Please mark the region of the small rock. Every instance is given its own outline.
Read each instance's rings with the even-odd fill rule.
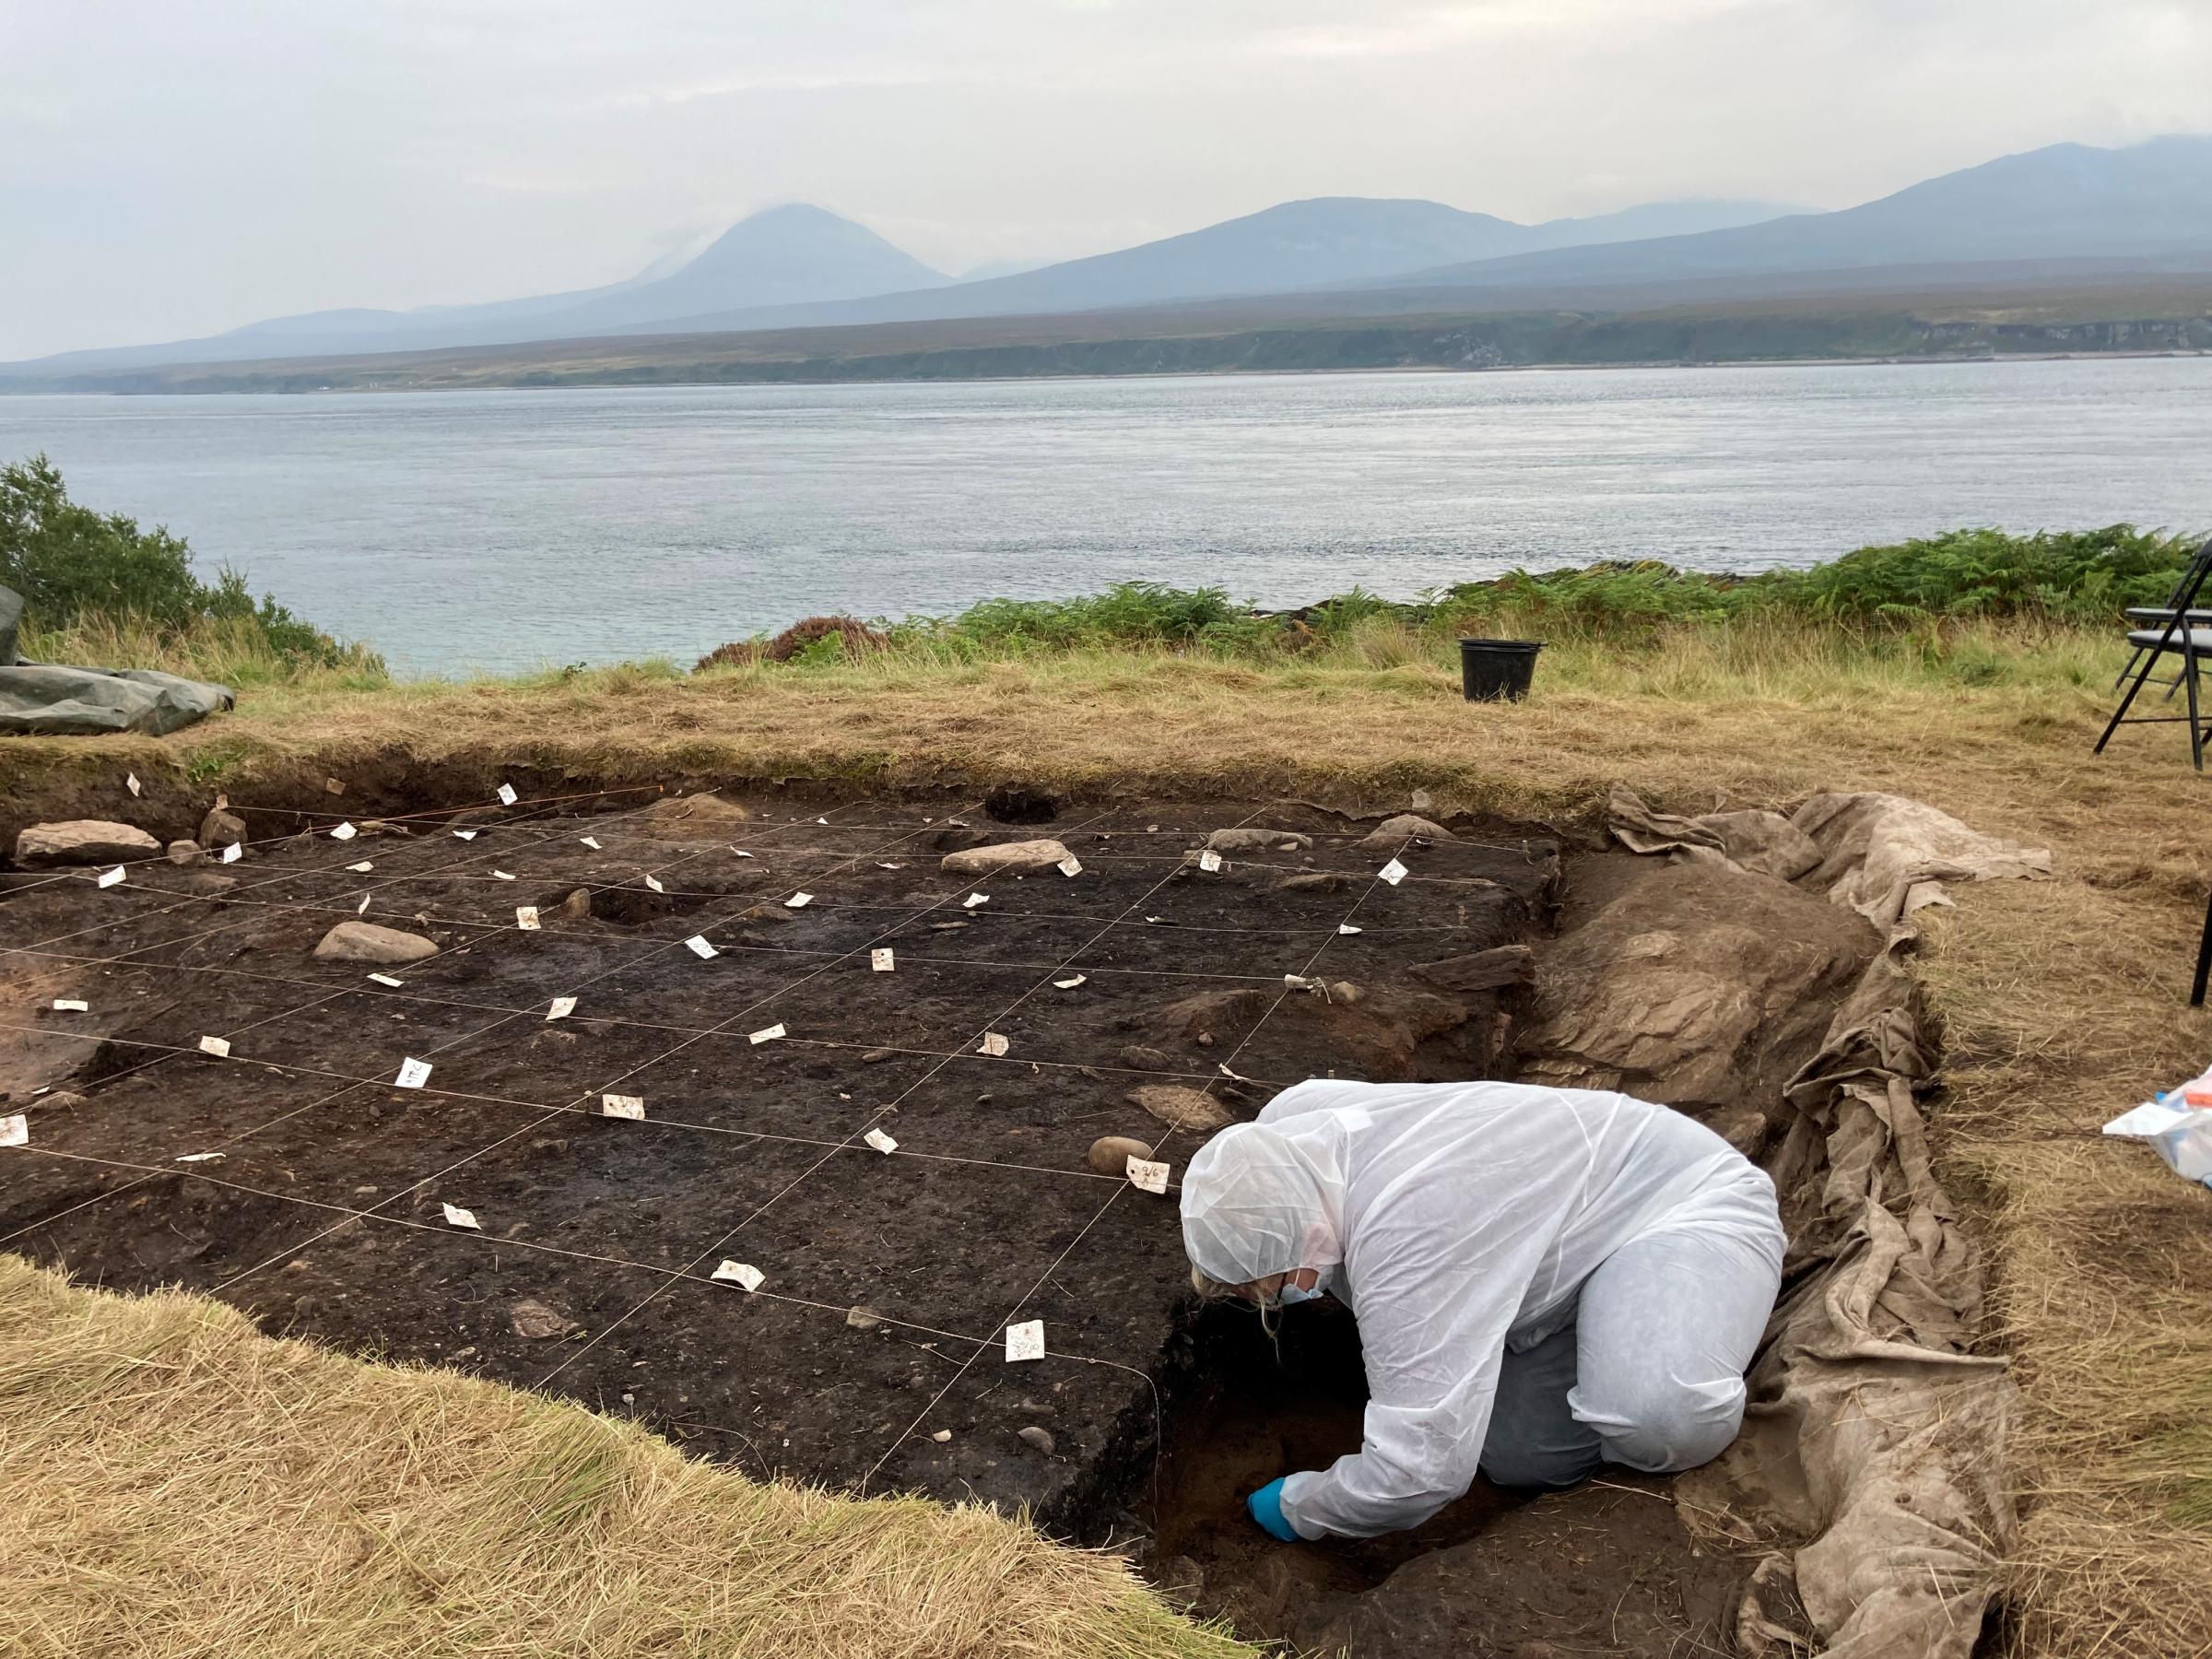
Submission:
[[[1018,1431],[1018,1438],[1047,1456],[1053,1455],[1056,1448],[1054,1438],[1049,1431],[1040,1427],[1032,1425],[1024,1427]]]
[[[1120,1058],[1124,1066],[1141,1070],[1169,1070],[1172,1064],[1167,1054],[1156,1049],[1140,1045],[1130,1045],[1121,1050]]]
[[[246,827],[242,818],[224,808],[217,807],[206,814],[202,822],[196,839],[203,847],[213,848],[245,841]]]
[[[315,947],[312,954],[317,959],[391,964],[415,961],[436,954],[439,947],[426,937],[353,920],[335,925]]]
[[[845,1322],[848,1327],[864,1331],[877,1329],[885,1324],[884,1320],[876,1311],[863,1305],[855,1305],[848,1310]]]
[[[559,914],[565,919],[577,921],[589,920],[592,915],[592,895],[590,889],[580,888],[571,891],[559,907]]]
[[[1028,873],[1051,869],[1070,858],[1069,850],[1058,840],[1033,840],[973,847],[947,853],[940,861],[941,872],[964,877],[991,876],[1001,873]]]
[[[1349,886],[1349,878],[1336,872],[1311,871],[1287,877],[1278,884],[1278,891],[1332,891],[1340,890]]]
[[[160,853],[163,846],[155,837],[132,826],[111,821],[86,819],[32,825],[20,831],[16,841],[15,861],[27,868],[93,864],[113,864]]]
[[[1402,814],[1387,818],[1358,844],[1363,850],[1394,850],[1409,837],[1439,841],[1449,841],[1455,839],[1448,830],[1426,818],[1411,814]]]
[[[1197,1045],[1203,1048],[1210,1048],[1214,1043],[1215,1040],[1212,1032],[1201,1031],[1195,1035],[1194,1040]]]
[[[737,918],[741,923],[785,924],[794,922],[797,916],[780,902],[753,906],[741,912]]]
[[[887,1048],[877,1048],[865,1052],[860,1057],[862,1064],[876,1064],[892,1059],[896,1051]]]
[[[1078,1075],[1093,1082],[1102,1082],[1106,1080],[1103,1073],[1089,1065],[1077,1066]]]
[[[578,1040],[576,1032],[556,1026],[548,1026],[533,1034],[531,1041],[532,1046],[541,1049],[561,1050],[574,1045]]]
[[[1120,1178],[1125,1175],[1128,1158],[1150,1160],[1152,1148],[1145,1142],[1129,1136],[1109,1135],[1094,1140],[1086,1156],[1087,1164],[1095,1173]]]
[[[166,852],[171,863],[180,865],[186,865],[197,863],[205,858],[206,854],[199,842],[189,839],[182,839],[169,842]]]
[[[1227,828],[1214,830],[1207,838],[1206,845],[1216,852],[1280,851],[1305,850],[1312,844],[1310,837],[1293,832],[1249,828]]]
[[[965,929],[969,924],[965,920],[958,918],[932,924],[931,931],[946,932]]]
[[[1770,1133],[1766,1118],[1756,1106],[1741,1105],[1700,1114],[1700,1121],[1746,1158],[1756,1159],[1763,1148]]]
[[[573,1321],[536,1299],[522,1299],[510,1306],[510,1324],[516,1335],[529,1339],[543,1339],[563,1335],[573,1328]]]
[[[236,885],[236,878],[212,870],[194,869],[185,878],[184,885],[187,891],[196,895],[206,896],[220,894]]]
[[[32,1103],[34,1110],[42,1112],[71,1110],[87,1107],[91,1104],[86,1096],[68,1090],[56,1090],[40,1098]]]
[[[1331,1003],[1347,1006],[1354,1006],[1364,1000],[1365,993],[1361,987],[1350,981],[1338,981],[1327,987]]]
[[[993,1098],[992,1094],[987,1092],[978,1094],[974,1102],[979,1105],[991,1103]]]
[[[1176,1129],[1205,1133],[1225,1127],[1235,1120],[1217,1100],[1204,1092],[1178,1085],[1147,1085],[1133,1090],[1127,1098],[1152,1116]]]
[[[940,1444],[949,1442],[953,1437],[952,1431],[948,1430],[939,1430],[931,1434],[930,1439]]]

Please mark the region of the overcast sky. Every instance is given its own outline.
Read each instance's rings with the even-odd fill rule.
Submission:
[[[616,280],[761,206],[803,199],[858,218],[941,269],[1098,252],[1315,194],[1420,196],[1528,221],[1682,195],[1755,196],[1839,207],[1997,155],[2067,139],[2118,145],[2162,132],[2212,130],[2212,0],[7,0],[0,6],[0,357],[201,335],[289,311],[492,300]]]

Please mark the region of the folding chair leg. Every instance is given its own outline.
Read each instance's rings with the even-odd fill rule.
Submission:
[[[2183,671],[2186,680],[2188,710],[2194,768],[2200,772],[2204,770],[2204,734],[2199,709],[2198,658],[2194,650],[2184,648]]]
[[[2205,1005],[2208,978],[2212,978],[2212,901],[2208,901],[2206,920],[2194,972],[2189,1006],[2193,1007],[2201,1007]]]

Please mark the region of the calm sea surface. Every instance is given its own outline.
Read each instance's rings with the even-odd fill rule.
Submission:
[[[42,450],[62,468],[76,499],[186,535],[205,567],[227,561],[324,628],[372,641],[406,671],[505,669],[663,654],[686,662],[719,642],[821,611],[877,615],[952,610],[986,596],[1063,596],[1128,578],[1220,587],[1272,606],[1301,603],[1358,584],[1394,595],[1503,571],[1647,556],[1714,571],[1816,562],[1862,545],[1977,523],[2024,530],[2113,523],[2212,529],[2212,359],[1985,364],[1029,382],[999,383],[182,397],[0,397],[0,460]]]

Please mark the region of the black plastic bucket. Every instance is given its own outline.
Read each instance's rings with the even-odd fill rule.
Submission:
[[[1542,642],[1488,639],[1463,639],[1459,641],[1462,657],[1464,697],[1468,700],[1522,700],[1530,688],[1537,653],[1542,649]]]

